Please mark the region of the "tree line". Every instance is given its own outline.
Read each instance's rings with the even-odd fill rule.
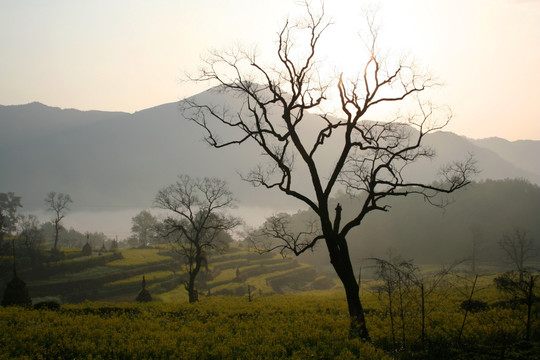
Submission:
[[[188,280],[184,283],[191,303],[197,301],[198,293],[195,285],[197,276],[203,268],[208,268],[208,253],[225,249],[232,240],[228,232],[240,224],[242,220],[229,214],[228,210],[235,205],[235,200],[225,181],[215,178],[193,178],[187,175],[179,175],[177,182],[158,191],[155,200],[156,207],[169,211],[167,218],[160,221],[148,211],[144,210],[132,218],[132,235],[125,241],[129,246],[146,247],[152,244],[169,244],[171,249],[183,270],[188,274]],[[69,194],[50,192],[45,199],[46,208],[53,214],[51,221],[41,224],[35,215],[20,215],[16,213],[21,204],[21,198],[12,193],[0,193],[0,212],[1,218],[0,243],[3,254],[12,255],[14,264],[29,259],[29,264],[21,264],[36,270],[43,266],[45,262],[59,260],[63,255],[61,247],[76,247],[84,249],[81,254],[87,256],[92,254],[92,248],[118,247],[118,241],[107,239],[102,233],[92,234],[82,234],[73,229],[66,230],[61,223],[69,210],[69,205],[73,202]],[[44,251],[45,239],[51,239],[52,247],[48,253]]]
[[[87,242],[94,248],[106,247],[110,249],[118,245],[116,239],[110,239],[103,232],[83,233],[72,228],[66,229],[63,225],[63,220],[67,215],[73,202],[69,194],[49,192],[44,200],[45,209],[52,215],[49,221],[41,222],[35,214],[20,214],[18,209],[22,208],[21,197],[16,195],[12,192],[7,193],[0,193],[0,256],[13,256],[22,268],[38,270],[47,262],[61,259],[63,255],[61,248],[82,248]],[[8,269],[11,265],[2,263],[6,269],[2,269],[2,277],[9,273]]]

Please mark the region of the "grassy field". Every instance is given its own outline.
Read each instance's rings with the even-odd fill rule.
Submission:
[[[107,265],[111,267],[134,267],[143,265],[147,265],[165,262],[172,262],[171,256],[159,254],[163,248],[157,247],[155,248],[149,248],[141,249],[135,248],[122,250],[122,259],[116,260],[108,263]]]

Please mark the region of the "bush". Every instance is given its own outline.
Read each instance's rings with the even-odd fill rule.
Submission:
[[[485,311],[488,309],[488,305],[486,302],[479,300],[475,300],[471,299],[469,300],[463,301],[460,306],[463,310],[470,311],[468,312],[475,313]]]
[[[2,306],[13,306],[11,305],[20,306],[31,306],[32,302],[25,282],[17,276],[18,275],[14,272],[12,280],[8,282],[2,299]]]
[[[43,301],[35,304],[34,307],[35,310],[43,310],[58,311],[60,308],[60,304],[54,301]]]

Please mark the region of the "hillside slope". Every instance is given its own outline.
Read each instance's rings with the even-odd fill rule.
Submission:
[[[540,161],[538,161],[540,153],[540,141],[526,140],[510,141],[499,138],[488,138],[486,139],[472,140],[470,141],[479,146],[490,150],[496,153],[504,159],[514,164],[521,169],[526,169],[540,177]]]
[[[18,275],[26,282],[31,296],[36,300],[53,297],[67,303],[77,303],[85,300],[100,301],[134,301],[141,288],[142,277],[145,276],[147,287],[154,300],[169,302],[187,301],[187,296],[184,286],[186,275],[165,246],[141,249],[137,248],[95,253],[91,256],[82,256],[80,250],[74,249],[66,250],[66,259],[46,263],[43,268],[33,269],[18,268]],[[292,292],[333,287],[333,281],[324,277],[318,276],[311,266],[299,263],[295,260],[271,254],[260,255],[243,248],[231,247],[226,252],[211,255],[209,259],[209,269],[199,273],[197,287],[201,296],[207,296],[224,294],[242,296],[251,292],[253,296]],[[9,277],[3,277],[0,288],[2,294]],[[12,259],[1,259],[7,263]],[[9,267],[8,263],[1,267]]]
[[[410,196],[385,202],[390,206],[389,212],[373,212],[366,217],[360,226],[354,229],[348,236],[349,248],[354,267],[358,267],[369,257],[386,258],[390,249],[397,254],[421,264],[450,264],[456,261],[471,259],[474,240],[477,244],[477,258],[479,262],[497,266],[504,269],[508,264],[498,244],[504,233],[511,233],[517,228],[528,232],[528,236],[533,239],[536,248],[540,250],[540,223],[538,219],[540,212],[540,187],[522,180],[490,180],[472,184],[464,189],[454,193],[449,198],[451,202],[444,210],[434,207],[419,196]],[[328,256],[324,244],[320,244],[314,253],[308,252],[299,260],[311,264],[321,272],[324,266],[328,267]],[[342,224],[353,216],[354,210],[359,208],[360,200],[343,195],[333,200],[343,206]],[[293,214],[291,220],[299,229],[313,216],[309,211]],[[465,266],[470,266],[470,262],[465,262]]]

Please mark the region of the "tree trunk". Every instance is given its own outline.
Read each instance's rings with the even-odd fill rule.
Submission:
[[[399,304],[399,308],[400,310],[399,314],[401,321],[402,343],[403,348],[407,347],[406,346],[406,328],[404,310],[403,295],[403,291],[404,291],[402,286],[404,285],[400,273],[398,273],[398,286]]]
[[[391,327],[392,341],[392,342],[394,349],[397,347],[396,344],[395,327],[394,324],[393,307],[392,294],[392,290],[390,280],[388,282],[387,289],[387,293],[389,301],[389,306],[388,308]]]
[[[59,237],[59,222],[57,221],[55,221],[55,233],[54,248],[53,248],[56,252],[57,248],[57,245]]]
[[[198,292],[195,288],[195,281],[198,274],[200,270],[202,262],[202,250],[199,246],[197,248],[195,256],[194,262],[195,260],[195,267],[190,267],[189,274],[189,278],[187,286],[187,290],[189,295],[189,303],[193,303],[198,301]]]
[[[534,289],[535,277],[531,276],[529,283],[527,285],[527,297],[526,301],[527,307],[526,330],[526,340],[528,343],[530,339],[531,329],[531,323],[532,309],[534,302]]]
[[[466,321],[468,314],[469,310],[467,309],[469,308],[465,309],[465,312],[462,323],[459,333],[458,338],[458,344],[461,344],[461,340]],[[468,299],[469,302],[471,302],[474,292],[478,277],[478,274],[476,274],[475,277],[472,287],[470,295]]]
[[[425,297],[424,284],[423,281],[420,285],[421,291],[421,318],[422,316],[421,323],[421,342],[422,350],[426,349],[425,348],[425,322],[426,318],[425,309]]]
[[[198,301],[198,294],[196,289],[195,288],[195,280],[196,274],[192,272],[189,276],[188,285],[187,283],[187,288],[189,299],[189,303],[193,303]]]
[[[364,340],[370,340],[367,328],[366,326],[363,308],[360,300],[359,293],[359,288],[355,281],[353,276],[353,281],[347,285],[343,282],[345,288],[347,299],[349,314],[351,319],[350,330],[350,338],[360,338]]]
[[[194,288],[192,288],[189,292],[189,303],[194,303],[198,301],[198,291]]]
[[[349,254],[348,247],[345,239],[334,236],[325,238],[328,248],[331,262],[345,289],[349,313],[351,322],[350,325],[350,338],[359,338],[366,341],[370,339],[366,325],[363,308],[359,296],[359,286],[356,280]]]

